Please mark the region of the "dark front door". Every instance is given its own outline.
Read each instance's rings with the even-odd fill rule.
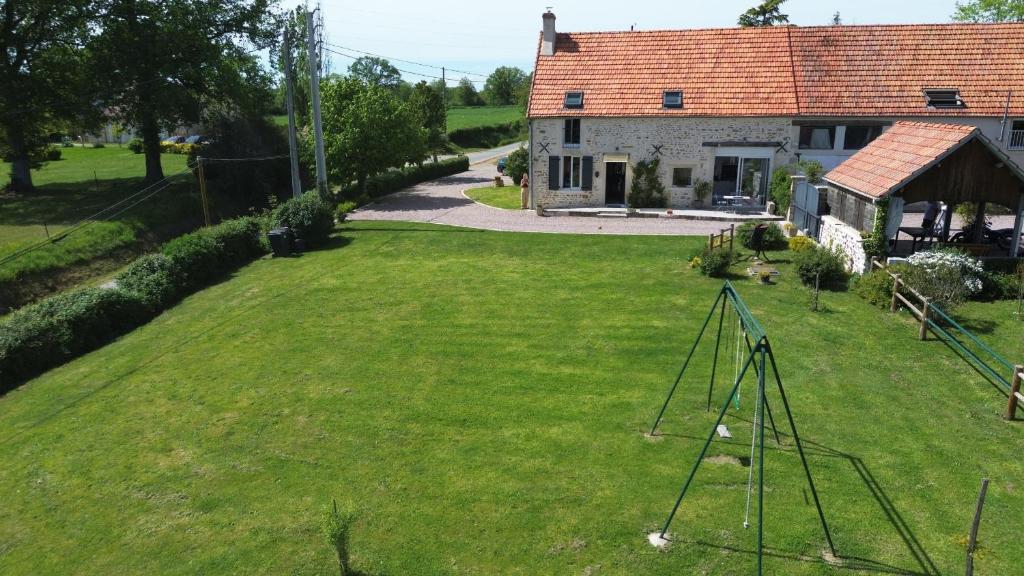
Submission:
[[[625,205],[626,176],[626,164],[623,162],[610,162],[606,164],[606,176],[605,197],[606,205]]]

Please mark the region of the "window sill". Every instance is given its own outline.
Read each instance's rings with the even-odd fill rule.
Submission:
[[[580,149],[581,145],[578,143],[563,143],[563,146],[562,144],[563,149]]]

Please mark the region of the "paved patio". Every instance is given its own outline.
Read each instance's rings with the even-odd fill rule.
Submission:
[[[348,215],[351,220],[393,220],[422,222],[500,231],[551,233],[638,235],[704,235],[717,232],[731,223],[740,223],[743,218],[738,216],[733,220],[723,213],[708,212],[704,215],[721,214],[724,220],[698,220],[649,217],[607,218],[576,216],[542,217],[530,210],[505,210],[477,203],[463,195],[464,190],[491,184],[496,173],[494,165],[488,163],[474,165],[469,171],[418,185],[380,199],[378,202],[363,207]]]

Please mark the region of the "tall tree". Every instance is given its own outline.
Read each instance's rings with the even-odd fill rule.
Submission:
[[[532,84],[533,73],[531,71],[517,90],[516,102],[524,113],[527,111],[529,103],[529,97]]]
[[[419,117],[424,133],[425,144],[435,163],[438,159],[438,155],[445,147],[446,141],[446,111],[441,94],[436,88],[425,81],[421,81],[414,86],[412,95],[409,100],[410,104]]]
[[[425,155],[423,136],[416,114],[408,103],[401,102],[390,89],[363,83],[353,78],[331,79],[324,83],[321,90],[321,105],[326,156],[331,179],[342,184],[357,181],[360,189],[365,192],[367,179],[390,168],[401,167],[410,162],[421,162]]]
[[[955,13],[951,16],[953,20],[965,22],[985,22],[989,23],[1004,22],[1024,22],[1024,0],[971,0],[963,3],[957,1]]]
[[[756,27],[771,26],[789,23],[788,15],[781,13],[780,9],[781,5],[786,0],[765,0],[763,3],[750,9],[740,16],[738,20],[738,24],[743,27]]]
[[[79,119],[92,105],[91,95],[81,86],[85,75],[81,73],[86,52],[82,50],[87,40],[92,2],[85,0],[2,0],[0,4],[0,83],[0,150],[5,158],[11,162],[11,187],[20,193],[33,190],[31,171],[32,158],[45,146],[47,130],[64,121]]]
[[[253,52],[271,47],[278,35],[277,21],[269,11],[275,0],[98,0],[102,10],[99,26],[100,33],[91,46],[98,66],[94,74],[104,85],[109,109],[123,121],[137,129],[144,143],[147,182],[164,178],[160,158],[160,131],[186,123],[201,121],[204,107],[212,103],[228,103],[243,109],[255,109],[268,103],[269,78]]]
[[[355,60],[349,67],[349,75],[368,85],[377,86],[394,90],[398,88],[401,81],[400,71],[392,65],[387,59],[369,56],[364,56]]]
[[[473,82],[467,78],[463,77],[460,81],[455,90],[456,99],[459,105],[464,106],[480,106],[484,104],[483,100],[480,96]]]
[[[526,72],[518,68],[503,66],[498,68],[487,78],[484,90],[489,104],[494,105],[510,105],[516,103],[518,91],[527,78]]]

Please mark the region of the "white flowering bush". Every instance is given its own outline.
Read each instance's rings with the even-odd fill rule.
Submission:
[[[970,296],[981,292],[983,285],[984,269],[981,262],[965,253],[954,250],[935,250],[915,253],[907,259],[908,266],[902,275],[904,281],[932,302],[948,309],[963,303]]]

